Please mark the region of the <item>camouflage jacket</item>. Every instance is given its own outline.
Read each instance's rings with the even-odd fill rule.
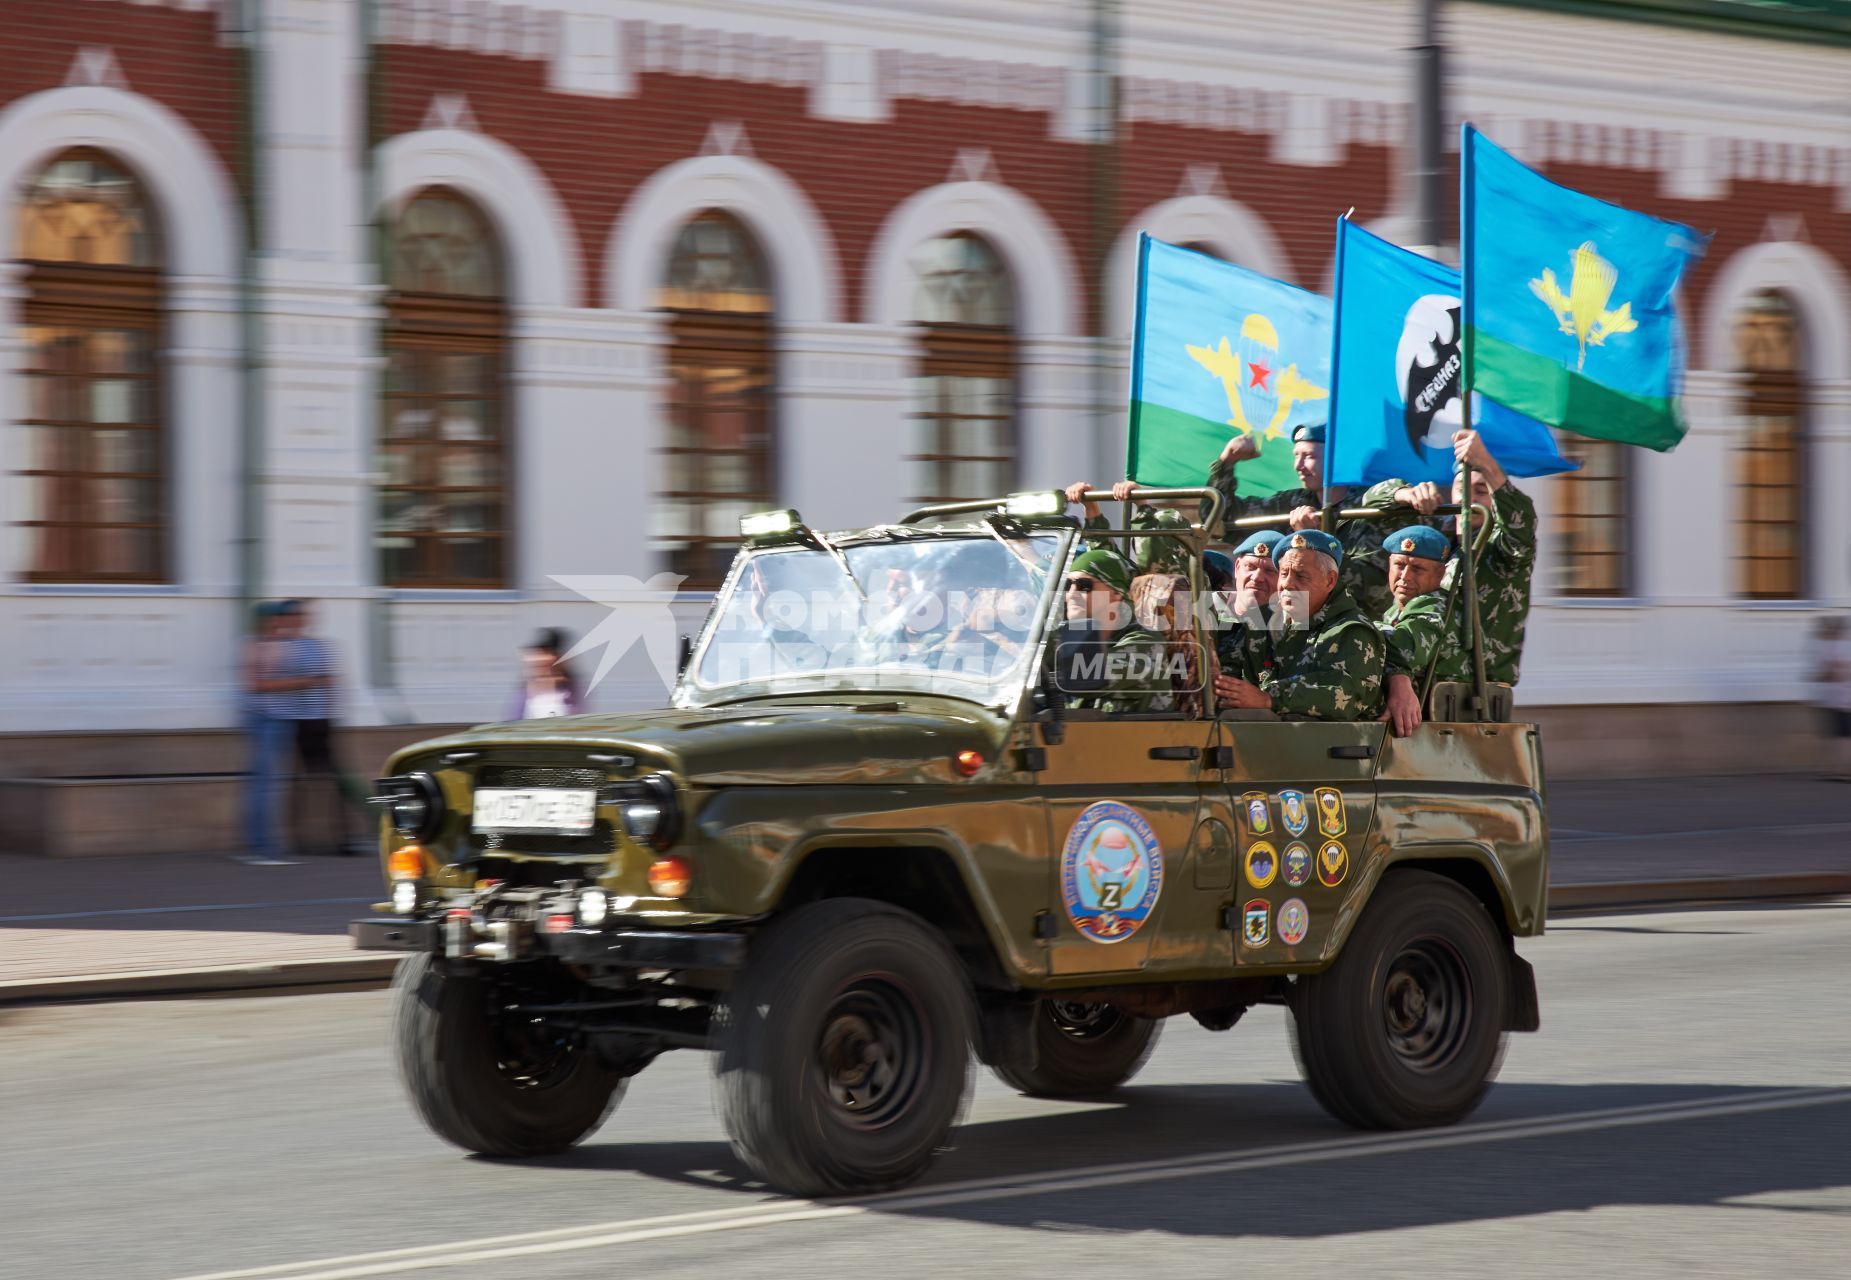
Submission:
[[[1418,687],[1438,646],[1441,654],[1434,678],[1444,681],[1469,679],[1457,610],[1451,626],[1445,619],[1447,593],[1443,590],[1416,597],[1405,605],[1394,605],[1379,623],[1386,642],[1386,674],[1402,674],[1411,678]]]
[[[1167,572],[1186,575],[1188,559],[1187,545],[1180,539],[1172,537],[1141,537],[1131,539],[1128,553],[1123,539],[1105,538],[1085,539],[1087,544],[1117,551],[1131,562],[1136,574]],[[1173,509],[1159,510],[1143,504],[1137,504],[1126,527],[1137,530],[1187,529],[1180,514]],[[1102,512],[1083,521],[1083,532],[1107,529],[1113,526],[1107,516]]]
[[[1531,499],[1508,481],[1493,493],[1493,527],[1477,563],[1476,572],[1481,627],[1484,639],[1486,679],[1514,685],[1519,677],[1521,655],[1530,604],[1531,580],[1536,560],[1538,530],[1536,510]],[[1407,482],[1390,479],[1372,487],[1363,497],[1363,505],[1377,507],[1394,506],[1394,493]],[[1447,568],[1442,587],[1449,590],[1459,567],[1457,551]],[[1469,655],[1462,654],[1461,661],[1469,670]]]
[[[1116,633],[1109,641],[1063,626],[1057,648],[1057,684],[1068,694],[1068,705],[1075,710],[1100,710],[1112,715],[1162,710],[1172,704],[1171,686],[1165,674],[1166,646],[1161,636],[1134,624]]]
[[[1378,520],[1339,520],[1333,532],[1345,549],[1339,584],[1370,618],[1380,617],[1394,603],[1387,581],[1386,560],[1380,544],[1385,531]],[[1246,534],[1225,526],[1226,522],[1253,516],[1288,514],[1300,506],[1321,507],[1321,496],[1303,487],[1263,497],[1244,497],[1237,494],[1234,467],[1218,458],[1210,471],[1207,485],[1221,493],[1225,541],[1239,542]]]
[[[1224,662],[1224,674],[1238,675],[1270,695],[1274,712],[1285,718],[1332,720],[1364,720],[1376,718],[1382,711],[1385,643],[1382,632],[1340,588],[1306,627],[1260,630],[1245,628],[1235,651],[1240,659],[1238,668]]]

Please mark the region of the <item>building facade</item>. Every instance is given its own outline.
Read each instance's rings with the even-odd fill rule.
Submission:
[[[1125,368],[1135,236],[1142,229],[1311,288],[1329,288],[1334,220],[1345,212],[1394,240],[1415,239],[1410,169],[1413,3],[1326,0],[1305,7],[1128,0],[1102,42],[1091,4],[1000,0],[985,6],[615,0],[10,0],[0,23],[0,732],[234,726],[240,617],[253,596],[312,597],[346,664],[353,722],[475,720],[502,713],[519,642],[537,625],[589,631],[613,608],[698,622],[742,511],[785,505],[830,528],[889,520],[910,502],[1116,477],[1123,468]],[[1567,1],[1447,6],[1448,106],[1560,182],[1715,233],[1685,292],[1690,436],[1665,456],[1572,439],[1584,471],[1531,483],[1545,528],[1520,706],[1630,716],[1804,701],[1803,636],[1819,613],[1851,598],[1851,170],[1851,34],[1827,17],[1799,27],[1763,18],[1699,28],[1603,17]],[[595,688],[593,707],[659,700],[659,669],[639,646]]]

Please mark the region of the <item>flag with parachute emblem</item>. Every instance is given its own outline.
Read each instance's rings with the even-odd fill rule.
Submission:
[[[1236,433],[1253,435],[1261,455],[1236,467],[1241,494],[1259,496],[1300,487],[1291,465],[1291,429],[1303,423],[1324,423],[1329,382],[1331,307],[1323,297],[1203,254],[1139,235],[1137,311],[1132,360],[1128,478],[1152,487],[1202,486],[1215,459]]]
[[[1462,250],[1465,385],[1518,413],[1585,435],[1663,450],[1673,447],[1687,430],[1677,403],[1684,359],[1673,294],[1681,276],[1704,253],[1708,238],[1685,226],[1626,209],[1552,182],[1530,169],[1467,124],[1462,139]]]
[[[1338,220],[1334,336],[1325,466],[1328,485],[1367,485],[1390,479],[1450,485],[1456,468],[1451,439],[1463,422],[1460,272],[1390,243],[1343,218]],[[1473,406],[1473,424],[1507,473],[1526,478],[1572,470],[1580,465],[1561,456],[1550,428],[1478,396]]]

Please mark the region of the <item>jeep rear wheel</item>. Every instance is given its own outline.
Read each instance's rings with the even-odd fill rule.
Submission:
[[[802,907],[769,926],[753,945],[750,962],[720,1018],[717,1088],[723,1122],[739,1159],[767,1182],[791,1194],[808,1196],[875,1191],[905,1185],[920,1176],[953,1130],[965,1098],[971,1031],[971,999],[955,957],[940,936],[916,916],[876,901],[839,898]]]
[[[619,1101],[628,1082],[578,1039],[549,1029],[544,1023],[505,1012],[519,997],[501,982],[466,971],[448,971],[430,955],[411,955],[402,962],[394,981],[394,1017],[397,1058],[401,1076],[420,1116],[438,1136],[468,1151],[503,1157],[532,1157],[563,1151],[598,1129]]]
[[[999,1078],[1025,1095],[1047,1097],[1081,1097],[1105,1093],[1132,1078],[1144,1064],[1158,1039],[1162,1023],[1122,1012],[1110,1005],[1075,1003],[1049,999],[1038,1001],[1021,1015],[1031,1020],[1027,1035],[1011,1037],[1009,1055],[992,1066]]]
[[[1324,973],[1298,979],[1291,1002],[1295,1052],[1311,1092],[1332,1116],[1363,1129],[1401,1129],[1452,1124],[1470,1114],[1480,1103],[1499,1066],[1509,1014],[1509,966],[1505,941],[1484,906],[1458,883],[1425,871],[1400,871],[1385,878],[1335,963]]]

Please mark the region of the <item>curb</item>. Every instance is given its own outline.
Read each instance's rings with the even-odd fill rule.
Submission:
[[[394,955],[359,954],[328,959],[71,976],[0,983],[0,1007],[91,1001],[244,994],[261,995],[306,994],[329,991],[378,989],[389,984],[401,957]]]
[[[396,955],[359,954],[331,959],[34,979],[0,984],[0,1008],[28,1005],[226,995],[280,995],[381,989],[389,985],[401,957]],[[1600,912],[1649,911],[1694,905],[1812,900],[1851,896],[1851,873],[1805,873],[1784,875],[1662,881],[1553,885],[1548,893],[1549,917]]]
[[[1651,910],[1692,905],[1767,902],[1833,898],[1851,895],[1851,873],[1841,872],[1775,874],[1770,876],[1703,878],[1685,880],[1551,885],[1548,898],[1548,915],[1606,910]]]

